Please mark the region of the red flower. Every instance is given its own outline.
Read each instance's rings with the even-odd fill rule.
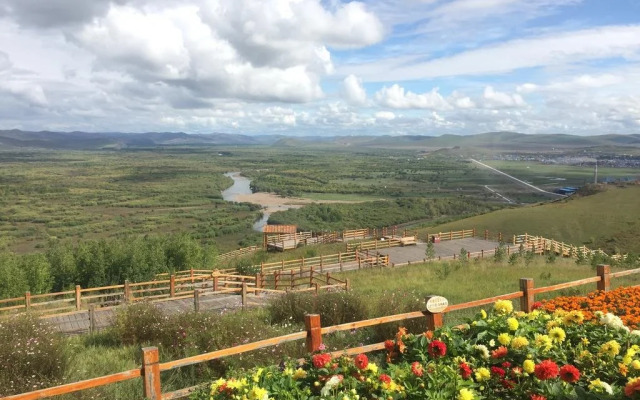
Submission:
[[[463,379],[467,379],[471,376],[472,372],[471,367],[470,369],[469,365],[464,362],[462,362],[459,364],[459,368],[460,374],[461,375]]]
[[[535,302],[531,305],[531,309],[534,310],[535,310],[542,307],[543,306],[542,302],[537,301]]]
[[[428,346],[428,352],[432,358],[438,358],[444,356],[446,353],[447,348],[445,343],[441,341],[437,340],[433,340]]]
[[[580,372],[575,366],[571,365],[564,365],[564,366],[560,368],[559,374],[561,379],[566,382],[571,383],[578,381],[580,377]]]
[[[492,374],[497,375],[501,378],[502,378],[505,376],[505,372],[502,368],[494,366],[493,365],[490,369]]]
[[[505,346],[501,346],[495,350],[492,351],[491,357],[495,359],[504,357],[507,355],[508,351],[508,350]]]
[[[635,392],[636,393],[640,393],[640,379],[637,379],[637,378],[627,383],[624,389],[625,395],[628,397],[633,397]]]
[[[501,364],[501,366],[506,369],[507,369],[511,367],[511,363],[507,361],[506,361]]]
[[[545,360],[535,366],[534,374],[537,378],[541,380],[545,380],[557,377],[559,372],[557,364],[550,360]]]
[[[391,377],[389,375],[385,374],[381,374],[379,377],[379,380],[380,382],[388,384],[391,383]]]
[[[545,396],[537,394],[531,394],[530,396],[530,400],[547,400]]]
[[[424,376],[423,375],[423,369],[421,364],[420,363],[416,361],[411,364],[411,370],[414,375],[418,377]]]
[[[317,354],[312,357],[312,361],[313,365],[317,368],[323,368],[327,366],[331,361],[331,355],[327,353],[323,353],[321,354]]]
[[[384,346],[388,353],[393,351],[395,347],[395,343],[391,340],[387,340],[384,342]]]
[[[361,370],[365,369],[368,365],[369,361],[368,362],[368,357],[364,354],[358,354],[354,359],[355,364],[357,368]]]
[[[501,379],[500,382],[503,387],[507,389],[511,389],[515,387],[515,382],[511,380],[503,379]]]

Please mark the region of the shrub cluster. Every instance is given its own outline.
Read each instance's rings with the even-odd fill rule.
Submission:
[[[55,385],[61,382],[69,364],[69,355],[67,342],[47,324],[35,316],[27,314],[0,321],[0,384],[0,397],[43,388]]]

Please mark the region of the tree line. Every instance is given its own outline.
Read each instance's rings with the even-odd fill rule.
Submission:
[[[45,252],[20,255],[5,249],[0,250],[0,298],[9,298],[21,296],[27,291],[36,294],[68,290],[77,285],[84,287],[94,287],[121,284],[126,280],[134,282],[151,280],[157,274],[192,268],[211,268],[215,262],[217,254],[215,246],[201,243],[187,234],[143,236],[81,241],[75,244],[69,241],[54,240],[49,242]]]

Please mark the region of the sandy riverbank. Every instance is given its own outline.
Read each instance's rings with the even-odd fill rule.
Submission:
[[[245,194],[237,195],[234,201],[241,202],[247,202],[257,204],[263,206],[267,212],[271,213],[284,210],[291,208],[299,208],[306,204],[317,203],[358,203],[359,201],[327,200],[316,200],[305,198],[285,197],[272,193],[257,192],[259,193]]]

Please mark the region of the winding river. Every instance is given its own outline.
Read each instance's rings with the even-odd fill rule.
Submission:
[[[228,172],[223,175],[232,178],[234,182],[232,186],[221,192],[222,196],[225,201],[240,202],[248,202],[261,205],[263,208],[262,213],[262,217],[253,224],[253,229],[257,231],[262,232],[263,227],[267,224],[269,217],[273,212],[286,210],[292,208],[297,208],[302,205],[296,204],[284,204],[292,200],[269,194],[263,194],[261,195],[252,193],[250,186],[251,180],[241,175],[240,172]]]

